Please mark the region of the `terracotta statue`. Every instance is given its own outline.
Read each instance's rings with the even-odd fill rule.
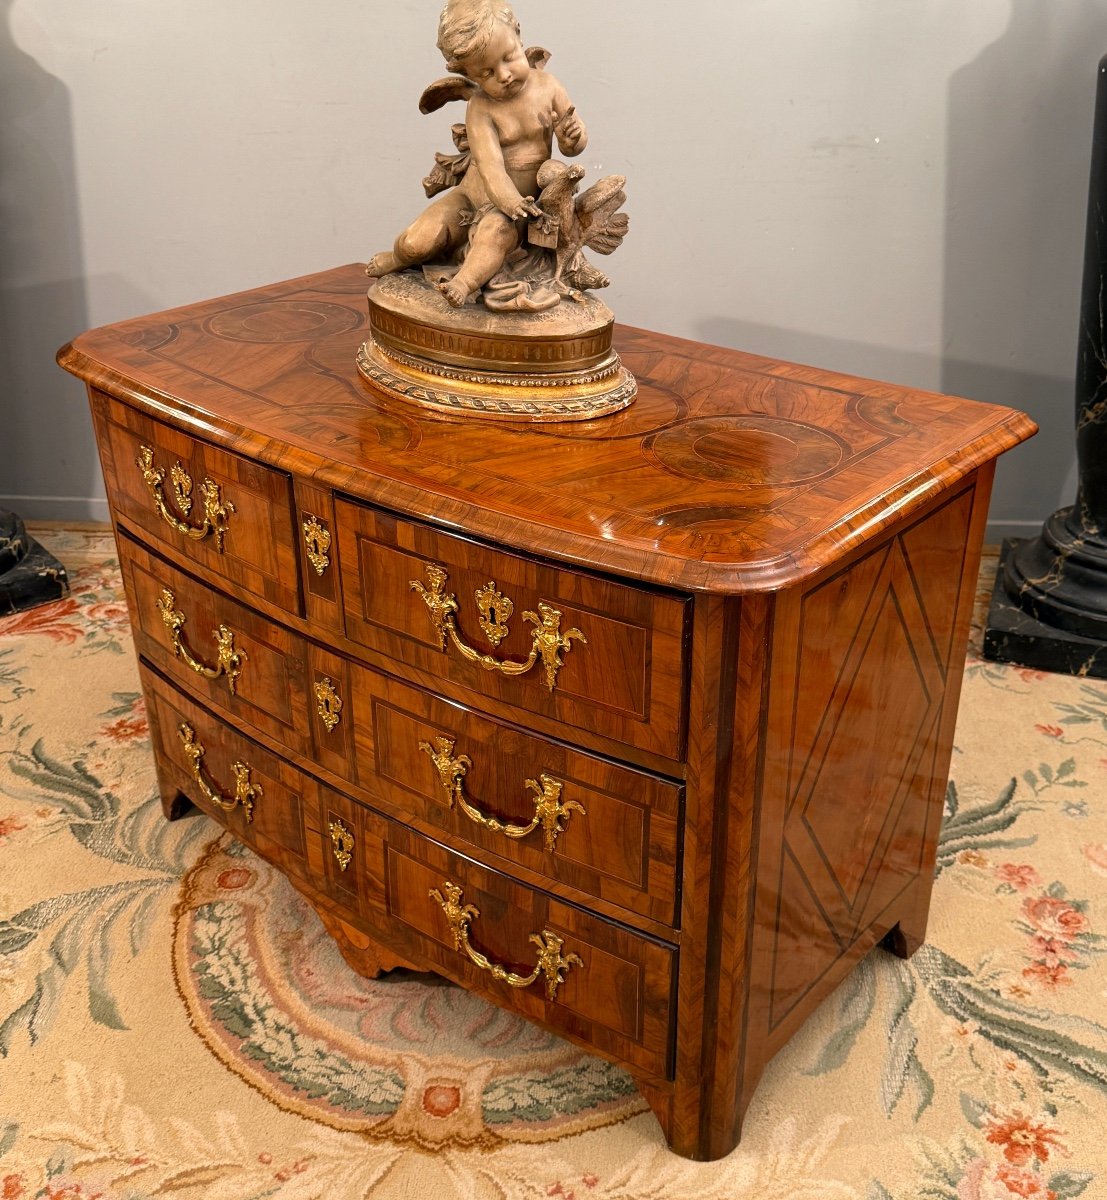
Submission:
[[[453,127],[456,155],[436,155],[436,163],[423,185],[433,203],[398,237],[392,250],[374,255],[366,272],[378,277],[418,266],[455,309],[479,299],[492,311],[542,312],[555,307],[564,296],[579,300],[584,289],[607,286],[609,279],[583,257],[586,248],[608,255],[620,245],[628,227],[622,176],[609,176],[578,195],[583,169],[552,158],[554,140],[561,155],[578,157],[588,144],[587,130],[561,82],[544,69],[550,54],[539,48],[523,49],[519,24],[510,6],[500,0],[448,0],[440,18],[438,44],[453,75],[431,84],[422,95],[419,109],[428,114],[455,100],[467,101],[465,123]]]
[[[415,404],[451,417],[533,421],[588,421],[622,411],[634,400],[638,386],[615,349],[614,315],[590,290],[607,286],[610,279],[586,258],[586,250],[608,255],[620,245],[628,229],[623,176],[607,176],[581,192],[584,169],[554,156],[578,157],[589,143],[585,126],[564,86],[545,69],[550,54],[539,48],[525,49],[513,10],[504,0],[448,0],[440,18],[438,44],[452,74],[431,84],[421,96],[420,110],[429,114],[458,99],[466,102],[465,122],[452,126],[455,153],[439,153],[423,185],[431,204],[397,239],[392,249],[374,255],[366,270],[375,280],[368,290],[369,334],[358,350],[358,370],[375,397]]]

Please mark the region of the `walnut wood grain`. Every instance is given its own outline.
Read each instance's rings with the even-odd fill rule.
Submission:
[[[638,399],[626,412],[598,421],[543,427],[425,418],[418,410],[379,398],[351,367],[367,321],[362,268],[356,264],[92,331],[59,352],[64,368],[178,427],[291,473],[410,516],[442,522],[501,545],[672,587],[724,591],[774,590],[804,578],[924,505],[933,494],[1032,434],[1035,425],[1017,411],[859,379],[629,328],[618,329],[614,345],[639,382]]]
[[[310,755],[312,745],[303,639],[202,584],[124,535],[118,539],[121,566],[131,610],[136,651],[206,702],[235,715],[237,719],[270,736],[298,755]],[[230,630],[242,661],[233,692],[229,689],[226,676],[205,679],[177,654],[158,605],[164,589],[172,591],[175,608],[187,618],[180,635],[197,659],[211,663],[216,660],[214,633],[221,625]]]
[[[306,616],[313,626],[325,626],[337,634],[344,631],[337,557],[337,539],[333,497],[329,490],[302,479],[295,479],[294,483],[295,499],[294,528],[300,559],[300,571],[304,584]],[[318,547],[313,558],[312,547]]]
[[[419,967],[382,947],[350,923],[327,908],[321,905],[316,908],[324,926],[336,942],[346,962],[361,976],[372,979],[398,968],[419,971]]]
[[[578,1039],[632,1067],[664,1077],[670,1073],[671,994],[675,955],[673,948],[651,941],[542,893],[527,889],[393,823],[385,823],[367,809],[363,811],[362,834],[374,849],[373,872],[362,877],[362,914],[382,936],[395,938],[398,923],[439,971],[507,1007]],[[473,922],[472,937],[481,952],[519,972],[530,969],[535,958],[529,935],[549,928],[565,939],[565,950],[578,954],[584,964],[570,970],[553,1003],[547,999],[540,983],[520,990],[492,980],[455,950],[447,923],[429,891],[441,888],[447,879],[463,886],[465,903],[475,904],[481,916]]]
[[[364,329],[363,277],[352,266],[92,332],[60,352],[61,364],[88,381],[150,710],[162,808],[173,819],[193,800],[280,868],[322,914],[355,969],[373,974],[396,962],[438,972],[632,1070],[676,1152],[711,1159],[731,1151],[765,1063],[876,942],[907,955],[923,940],[973,592],[995,456],[1034,431],[1018,413],[622,328],[616,346],[641,383],[638,402],[619,416],[562,427],[443,420],[378,398],[353,367]],[[465,639],[512,662],[526,659],[530,642],[521,610],[553,603],[588,638],[564,652],[552,691],[537,674],[502,677],[442,649],[414,581],[433,562],[445,568]],[[133,457],[146,443],[196,477],[218,477],[241,520],[220,554],[212,538],[191,540],[159,513]],[[237,620],[249,660],[236,695],[178,659],[151,609],[165,580],[192,606],[188,629]],[[524,978],[534,963],[531,935],[549,927],[579,956],[550,1000],[542,987],[514,988],[460,952],[433,896],[449,879],[481,913],[471,925],[474,950]],[[242,760],[263,790],[251,821],[208,800],[192,775],[177,730],[185,720],[199,731],[212,779],[227,779]],[[578,804],[550,848],[499,833],[490,823],[527,825],[526,780],[548,770]],[[466,758],[465,785],[483,823],[457,811],[424,749],[439,736]],[[509,634],[496,647],[482,644],[474,593],[491,580],[516,603]]]
[[[399,661],[503,701],[676,759],[681,755],[684,733],[684,644],[688,605],[686,598],[631,587],[498,551],[380,511],[339,501],[336,507],[342,586],[348,636]],[[544,601],[559,611],[561,632],[577,629],[582,636],[563,651],[554,687],[550,688],[540,660],[526,674],[508,677],[464,659],[449,640],[443,648],[428,609],[412,582],[428,586],[428,566],[442,566],[448,573],[443,590],[456,596],[459,608],[457,623],[466,644],[499,660],[527,660],[535,624],[524,619],[525,611],[535,615]],[[488,642],[479,624],[475,593],[491,581],[515,604],[507,636],[497,647]]]
[[[143,667],[141,675],[148,710],[161,796],[183,796],[287,874],[302,879],[308,872],[305,802],[306,777],[282,759],[233,732],[151,670]],[[252,780],[262,791],[254,807],[252,820],[248,822],[241,808],[228,812],[211,805],[194,779],[178,733],[181,723],[191,724],[205,750],[204,768],[212,783],[228,794],[233,790],[233,764],[240,760],[250,768]]]
[[[675,926],[682,788],[679,784],[539,738],[429,695],[336,654],[262,618],[188,576],[124,535],[118,540],[125,582],[133,613],[136,650],[185,689],[234,720],[346,780],[364,794],[472,846],[566,884],[589,897],[603,898],[664,925]],[[430,758],[419,746],[444,736],[456,742],[454,754],[471,758],[465,781],[467,795],[500,821],[524,825],[534,817],[535,794],[526,781],[546,773],[562,784],[563,800],[584,807],[585,813],[571,812],[552,852],[545,850],[542,827],[520,840],[477,825],[449,800]],[[220,623],[230,626],[245,660],[233,695],[224,678],[204,679],[175,655],[157,604],[165,587],[172,588],[177,608],[189,615],[183,632],[201,647]],[[314,688],[325,683],[342,708],[330,729],[321,718]]]
[[[299,616],[256,596],[170,545],[158,544],[155,556],[200,582],[309,640],[316,649],[340,652],[342,659],[362,662],[376,670],[387,674],[401,670],[403,678],[423,689],[464,705],[471,705],[477,700],[482,711],[509,723],[519,722],[520,716],[516,706],[488,695],[476,696],[467,688],[441,676],[437,671],[421,670],[408,664],[398,667],[396,660],[327,628],[325,623]],[[532,710],[524,718],[528,730],[556,739],[570,740],[597,753],[620,758],[641,768],[671,777],[684,775],[680,759],[668,758],[612,738],[593,729],[567,726],[563,722]],[[143,531],[126,517],[113,511],[117,533],[135,543],[144,536]],[[337,746],[340,739],[316,740],[316,761],[327,766],[327,753]],[[349,769],[329,767],[344,776],[349,776]],[[324,647],[315,639],[325,639]],[[326,658],[333,665],[336,659]],[[431,664],[437,667],[437,657]]]
[[[162,788],[175,789],[289,875],[298,887],[306,884],[335,904],[341,920],[362,932],[377,949],[374,957],[401,965],[430,964],[436,971],[617,1060],[663,1078],[670,1072],[671,991],[675,950],[485,868],[335,792],[232,731],[151,671],[143,671]],[[481,911],[471,935],[483,952],[519,972],[534,965],[530,935],[548,929],[565,938],[565,949],[577,953],[586,965],[570,970],[554,1001],[548,1000],[540,983],[526,989],[514,989],[479,970],[454,949],[450,929],[429,892],[448,879],[463,887],[465,901]],[[232,761],[245,760],[263,789],[250,824],[238,810],[228,813],[207,804],[190,776],[175,732],[182,720],[193,724],[207,750],[206,763],[215,778],[230,778]],[[330,823],[339,821],[354,837],[346,868],[338,864],[330,839]]]
[[[643,914],[670,926],[675,925],[682,788],[676,783],[539,738],[404,685],[377,672],[351,664],[350,698],[356,746],[357,783],[392,804],[392,810],[410,813],[480,850],[573,886],[587,896],[603,897],[628,909],[630,921]],[[475,807],[502,821],[524,826],[534,817],[535,793],[525,782],[545,774],[562,785],[562,801],[581,805],[585,812],[570,811],[552,852],[546,849],[541,827],[524,838],[511,838],[473,822],[449,797],[431,759],[420,744],[434,745],[439,736],[455,743],[450,755],[468,757],[463,789]]]
[[[205,564],[219,576],[294,613],[301,612],[295,544],[291,526],[291,489],[289,477],[182,433],[95,392],[91,398],[106,486],[113,512],[127,517],[157,544],[184,552],[190,560]],[[203,507],[200,490],[205,478],[216,482],[228,513],[222,550],[213,536],[194,541],[173,528],[160,516],[137,461],[144,446],[154,450],[153,462],[165,472],[170,511],[191,526],[200,526]],[[167,476],[179,462],[193,482],[192,511],[186,515],[177,510]]]
[[[746,1054],[731,1128],[713,1129],[714,1153],[722,1153],[739,1133],[741,1114],[765,1063],[867,950],[898,925],[913,942],[924,934],[967,633],[992,473],[988,467],[916,519],[808,587],[781,595],[775,606],[771,646],[772,663],[760,733],[763,759],[757,793],[755,886],[748,966],[736,964],[748,980]],[[749,905],[749,889],[739,887],[729,904]]]

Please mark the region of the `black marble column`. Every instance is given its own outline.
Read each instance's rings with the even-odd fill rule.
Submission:
[[[0,508],[0,617],[22,611],[61,597],[68,591],[68,581],[65,567],[39,543],[28,535],[24,523],[14,512]]]
[[[1075,506],[1057,511],[1047,519],[1038,538],[1006,541],[985,632],[984,657],[1059,672],[1107,677],[1107,55],[1099,63],[1092,151],[1075,393],[1078,488]]]

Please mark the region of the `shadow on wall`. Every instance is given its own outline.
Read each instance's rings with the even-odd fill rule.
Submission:
[[[87,519],[91,514],[85,500],[60,502],[51,497],[90,497],[101,493],[99,474],[86,449],[90,441],[88,407],[80,403],[80,389],[60,371],[53,360],[58,347],[88,326],[69,90],[16,45],[11,27],[15,0],[0,0],[0,373],[0,504],[33,519]]]
[[[1000,460],[992,503],[993,532],[1034,535],[1050,512],[1075,500],[1074,382],[1090,148],[1098,60],[1107,50],[1107,26],[1103,4],[1058,5],[1051,0],[1013,0],[1009,25],[1003,35],[951,77],[949,88],[943,391],[1024,409],[1040,424],[1039,436]],[[1065,366],[1060,377],[996,366],[1005,360]]]
[[[999,460],[988,538],[1035,535],[1048,514],[1075,499],[1074,375],[1090,147],[1098,59],[1107,49],[1103,3],[1058,6],[1054,0],[1012,0],[1008,25],[1001,36],[949,78],[941,350],[937,354],[837,339],[720,316],[704,319],[696,332],[706,340],[847,373],[921,387],[1022,409],[1040,423],[1040,435]],[[935,104],[943,81],[935,79]]]

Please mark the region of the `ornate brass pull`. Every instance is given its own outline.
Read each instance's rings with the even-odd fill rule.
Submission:
[[[200,526],[189,525],[187,518],[191,512],[193,501],[193,481],[178,461],[170,470],[170,480],[176,506],[183,516],[177,516],[169,509],[164,492],[165,469],[153,465],[154,449],[143,444],[136,464],[141,471],[158,513],[165,522],[178,532],[194,540],[201,540],[213,533],[218,551],[222,554],[230,515],[234,510],[234,504],[222,501],[220,485],[206,476],[199,488],[203,499],[204,519]]]
[[[175,655],[183,660],[192,670],[206,678],[214,679],[226,674],[228,687],[231,694],[236,694],[237,681],[248,655],[234,646],[234,633],[223,623],[212,633],[217,645],[218,659],[215,666],[208,666],[193,656],[183,639],[181,631],[186,621],[185,615],[175,607],[175,594],[165,587],[156,603],[170,637]]]
[[[197,739],[195,730],[188,722],[182,722],[178,727],[178,733],[182,741],[192,774],[200,786],[205,797],[223,810],[232,811],[237,806],[242,807],[248,824],[253,821],[254,807],[263,795],[263,788],[251,781],[251,768],[239,760],[231,766],[235,777],[235,790],[232,797],[226,798],[218,786],[208,781],[203,765],[203,758],[206,752],[204,747]]]
[[[329,822],[329,830],[334,856],[342,872],[346,871],[352,859],[354,840],[352,833],[345,826],[341,820]]]
[[[477,967],[488,972],[496,979],[514,988],[527,988],[544,975],[547,1000],[554,1001],[559,987],[564,981],[565,972],[572,966],[584,967],[583,962],[577,954],[561,955],[564,939],[547,928],[540,933],[530,933],[528,941],[538,948],[537,962],[533,972],[528,976],[519,975],[492,961],[472,946],[469,940],[469,924],[481,914],[472,904],[463,904],[463,889],[447,879],[442,886],[442,891],[431,889],[429,894],[443,909],[453,937],[455,950],[466,955]]]
[[[328,733],[332,732],[340,721],[343,703],[336,690],[332,680],[327,676],[313,684],[317,705],[317,711]]]
[[[304,513],[302,517],[302,526],[307,556],[317,575],[322,576],[330,564],[329,551],[332,539],[330,531],[312,514]]]
[[[525,779],[525,786],[536,794],[534,816],[527,825],[508,824],[486,815],[473,806],[465,794],[464,778],[472,762],[468,755],[453,756],[455,741],[439,734],[434,738],[434,746],[424,741],[419,743],[419,749],[428,755],[437,771],[440,783],[447,795],[450,808],[459,807],[470,820],[492,831],[514,839],[526,837],[541,825],[543,829],[544,845],[547,853],[554,853],[558,836],[565,830],[561,820],[568,821],[573,810],[586,816],[584,807],[574,800],[561,803],[563,783],[544,773],[536,779]]]
[[[410,581],[411,590],[418,592],[426,605],[439,640],[440,649],[446,651],[449,638],[466,660],[476,663],[484,669],[512,676],[525,675],[540,659],[544,667],[546,687],[551,691],[555,688],[558,673],[563,664],[561,652],[569,652],[573,638],[587,644],[587,639],[579,629],[573,627],[563,634],[560,629],[561,611],[542,601],[538,603],[538,613],[523,611],[523,620],[536,625],[532,635],[532,647],[528,658],[521,662],[499,660],[472,648],[464,642],[458,629],[455,616],[458,606],[456,596],[443,590],[449,575],[439,564],[426,563],[425,572],[429,587],[418,581]],[[477,596],[494,595],[496,604],[505,601],[512,608],[500,607],[501,618],[494,623],[482,615],[482,626],[498,628],[513,608],[510,601],[495,590],[492,581]]]

